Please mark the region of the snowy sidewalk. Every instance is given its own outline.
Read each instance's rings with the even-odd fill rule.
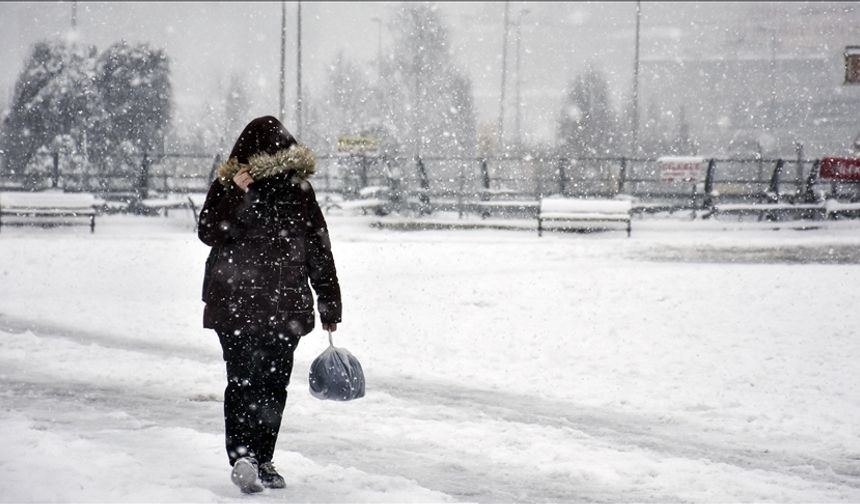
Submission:
[[[668,417],[650,418],[490,390],[472,389],[399,377],[380,380],[366,402],[350,404],[322,403],[308,397],[304,389],[294,386],[276,460],[292,482],[285,492],[267,491],[267,497],[306,502],[381,502],[467,500],[486,502],[517,501],[590,501],[755,500],[855,500],[860,494],[857,464],[834,468],[831,461],[791,449],[788,439],[765,440],[704,431]],[[0,381],[7,410],[1,414],[5,448],[1,456],[3,501],[230,501],[238,496],[224,476],[219,396],[206,392],[218,386],[216,373],[206,374],[216,364],[53,339],[53,353],[81,367],[73,374],[68,363],[52,363],[42,350],[46,340],[28,333],[3,333],[3,370],[27,379],[17,380],[4,373]],[[41,485],[45,473],[58,475],[49,486]],[[132,369],[128,374],[108,369]],[[193,386],[177,390],[179,383]]]

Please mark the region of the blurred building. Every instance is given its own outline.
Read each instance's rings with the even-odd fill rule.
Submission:
[[[643,149],[654,151],[669,145],[679,145],[677,138],[685,131],[696,142],[687,142],[702,154],[733,156],[794,156],[797,143],[802,144],[806,157],[853,152],[853,140],[860,132],[860,86],[843,86],[843,48],[860,40],[860,5],[848,3],[735,3],[708,11],[708,23],[692,24],[674,44],[653,44],[641,59],[641,122],[660,126],[655,130],[642,132]],[[683,121],[678,115],[683,108]]]

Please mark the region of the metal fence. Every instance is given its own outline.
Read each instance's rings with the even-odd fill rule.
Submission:
[[[811,190],[839,195],[852,200],[858,199],[857,184],[817,182],[815,187],[806,187],[815,159],[711,159],[706,180],[695,182],[669,182],[661,179],[659,159],[618,157],[543,157],[465,158],[428,156],[421,159],[323,155],[317,157],[318,167],[313,182],[318,193],[338,194],[345,199],[360,199],[380,188],[400,194],[405,198],[426,198],[438,207],[455,201],[502,200],[534,201],[551,194],[579,197],[613,197],[627,195],[643,202],[700,205],[714,193],[723,201],[755,201],[774,188],[782,195],[808,194]],[[105,170],[56,154],[41,155],[20,172],[0,163],[0,190],[36,190],[55,188],[70,192],[92,192],[106,199],[140,199],[168,193],[205,193],[222,158],[210,154],[170,153],[156,158],[146,156],[128,157]]]

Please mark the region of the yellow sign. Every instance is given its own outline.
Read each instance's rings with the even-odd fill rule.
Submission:
[[[337,152],[345,155],[349,154],[356,155],[376,155],[379,151],[379,145],[377,140],[373,137],[351,136],[343,136],[338,139],[337,148]]]

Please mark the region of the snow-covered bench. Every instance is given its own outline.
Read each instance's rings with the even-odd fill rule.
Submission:
[[[509,189],[481,189],[477,194],[480,200],[466,205],[471,211],[480,214],[482,218],[487,218],[491,216],[524,214],[534,218],[538,211],[539,202],[531,198],[522,192]]]
[[[539,203],[537,200],[512,200],[499,200],[479,201],[461,205],[465,209],[480,214],[483,219],[492,216],[506,215],[508,216],[515,215],[521,215],[534,218],[538,211]]]
[[[96,199],[92,194],[84,193],[66,193],[48,191],[44,192],[8,192],[0,193],[0,226],[13,224],[18,225],[39,224],[60,225],[89,224],[92,233],[94,232],[96,212]],[[12,216],[11,220],[3,219]]]
[[[714,205],[710,215],[715,216],[730,214],[734,214],[739,216],[748,215],[757,215],[760,222],[766,217],[777,215],[789,215],[794,214],[799,215],[824,214],[825,208],[823,204],[761,203],[727,203]]]
[[[538,215],[538,233],[541,237],[544,229],[613,229],[623,224],[629,238],[631,231],[631,217],[632,203],[628,200],[571,199],[550,197],[541,200]]]
[[[140,205],[143,207],[153,211],[161,211],[165,217],[169,217],[169,210],[188,209],[194,209],[194,205],[189,196],[180,194],[168,194],[163,197],[157,198],[149,198],[140,200]]]
[[[355,199],[342,199],[335,201],[328,199],[324,200],[323,207],[326,211],[333,209],[339,209],[345,211],[360,211],[364,216],[370,211],[377,215],[386,215],[388,212],[388,208],[390,200],[389,193],[390,189],[385,186],[367,186],[358,191],[359,198]]]
[[[840,202],[834,199],[829,199],[824,202],[825,218],[828,219],[834,219],[848,215],[857,215],[860,211],[860,202],[855,202],[851,203],[847,202]]]
[[[377,198],[365,198],[367,199],[345,200],[338,202],[333,202],[328,205],[327,209],[332,208],[340,209],[346,211],[360,211],[364,216],[370,211],[378,215],[384,214],[384,208],[387,201]]]
[[[139,205],[146,208],[157,211],[163,211],[163,216],[169,216],[169,210],[184,209],[191,209],[195,211],[202,206],[205,201],[206,193],[168,193],[159,197],[143,199],[139,201]]]
[[[783,159],[778,159],[767,190],[752,196],[758,201],[741,203],[724,203],[712,204],[710,211],[705,212],[704,217],[732,214],[740,216],[747,215],[757,215],[759,221],[765,219],[778,220],[784,216],[807,219],[832,219],[844,216],[856,216],[860,211],[860,204],[839,202],[833,197],[824,201],[819,200],[813,190],[813,186],[820,181],[829,180],[844,183],[860,183],[860,159],[827,157],[815,161],[806,182],[802,197],[789,197],[787,201],[783,201],[779,190],[781,173],[786,163]]]

